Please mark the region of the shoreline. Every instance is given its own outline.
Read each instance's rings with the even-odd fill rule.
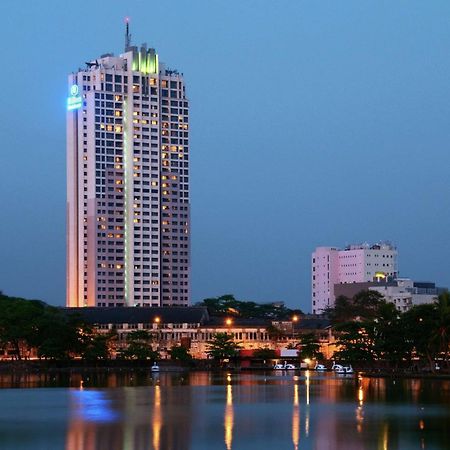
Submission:
[[[28,360],[26,361],[0,361],[0,375],[40,375],[51,374],[90,373],[133,372],[150,372],[153,362],[113,360],[95,363],[83,361],[42,361]],[[276,372],[270,367],[241,368],[237,367],[221,367],[208,363],[180,363],[162,360],[158,362],[162,373],[169,372],[175,373],[188,372],[218,372],[249,373]],[[438,379],[443,380],[450,379],[450,372],[414,372],[401,370],[393,371],[378,369],[355,369],[354,376],[361,376],[367,378],[418,379]],[[317,372],[312,369],[296,369],[285,373],[298,373],[308,371]],[[333,373],[330,369],[328,371],[319,373]]]

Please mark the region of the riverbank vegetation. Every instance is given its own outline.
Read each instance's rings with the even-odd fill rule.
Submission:
[[[21,360],[29,357],[34,348],[39,358],[60,359],[66,359],[75,354],[85,357],[90,357],[94,353],[102,354],[104,350],[104,340],[93,334],[89,328],[83,324],[77,316],[66,316],[57,308],[52,307],[38,300],[28,300],[0,295],[0,348],[7,349],[13,359]]]
[[[336,349],[333,358],[341,362],[348,362],[360,368],[415,371],[424,369],[434,372],[438,368],[450,372],[449,350],[450,342],[450,296],[448,292],[440,295],[434,303],[415,306],[404,312],[398,311],[392,303],[386,303],[378,292],[365,291],[350,299],[341,296],[325,313],[332,323],[330,337],[334,336]],[[40,301],[9,297],[0,294],[0,352],[6,350],[9,358],[20,361],[35,358],[50,361],[66,361],[78,359],[89,362],[106,362],[112,358],[124,361],[153,361],[160,358],[155,349],[159,348],[158,333],[151,330],[134,330],[119,337],[115,330],[99,332],[93,325],[83,322],[82,315],[48,305]],[[257,305],[252,302],[241,302],[228,295],[214,299],[207,299],[202,303],[216,314],[246,318],[264,317],[267,322],[267,331],[275,346],[279,348],[286,342],[288,348],[298,349],[298,358],[323,361],[324,342],[316,331],[305,331],[294,336],[294,327],[290,343],[286,338],[286,333],[270,323],[269,316],[276,322],[283,317],[292,317],[293,312],[282,305]],[[213,361],[233,361],[238,365],[240,345],[231,333],[218,333],[211,339],[206,352]],[[173,361],[191,364],[192,358],[187,347],[177,346],[165,349]],[[254,357],[269,362],[275,356],[274,349],[256,349]],[[293,343],[293,339],[299,339],[298,346]]]
[[[449,370],[450,320],[450,296],[448,292],[441,294],[434,303],[414,306],[404,312],[399,312],[392,303],[387,303],[378,292],[370,291],[364,291],[350,299],[343,297],[336,299],[335,306],[326,311],[331,320],[334,333],[336,337],[338,350],[334,355],[336,359],[353,363],[367,367],[396,369],[400,368],[419,369],[426,365],[429,371],[434,371],[439,368]]]

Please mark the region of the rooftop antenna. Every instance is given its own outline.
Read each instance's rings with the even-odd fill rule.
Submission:
[[[129,17],[126,17],[125,20],[126,25],[125,42],[125,52],[130,47],[131,43],[131,35],[129,31]]]

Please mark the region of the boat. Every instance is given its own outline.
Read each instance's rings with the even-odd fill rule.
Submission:
[[[158,366],[156,362],[154,362],[154,363],[151,367],[151,371],[154,372],[159,372],[160,370],[159,364]]]
[[[325,365],[316,363],[316,366],[315,364],[314,370],[319,371],[326,371],[327,369],[327,367]]]
[[[332,364],[331,370],[335,371],[336,372],[337,372],[343,369],[344,366],[340,364],[336,364],[334,360],[333,362],[333,366]]]
[[[287,363],[288,362],[284,361],[284,364],[278,363],[273,366],[273,369],[276,370],[293,370],[297,369],[295,365]]]
[[[344,367],[346,372],[344,373],[349,374],[353,374],[354,372],[354,371],[351,365],[347,366]]]
[[[351,365],[347,366],[342,366],[338,369],[336,369],[336,373],[341,374],[345,374],[345,375],[349,374],[353,374],[354,372],[354,371]]]

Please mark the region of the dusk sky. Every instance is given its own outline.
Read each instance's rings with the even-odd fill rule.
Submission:
[[[184,73],[191,110],[192,294],[192,301],[232,292],[239,300],[282,301],[310,312],[310,256],[315,247],[388,240],[398,247],[400,276],[450,286],[450,1],[409,0],[282,0],[202,0],[159,2],[148,1],[58,1],[22,2],[4,0],[0,3],[2,52],[0,128],[1,150],[0,290],[9,295],[37,298],[59,306],[65,304],[66,120],[67,75],[103,53],[124,51],[124,16],[130,16],[133,44],[146,43],[157,50],[160,60]]]

